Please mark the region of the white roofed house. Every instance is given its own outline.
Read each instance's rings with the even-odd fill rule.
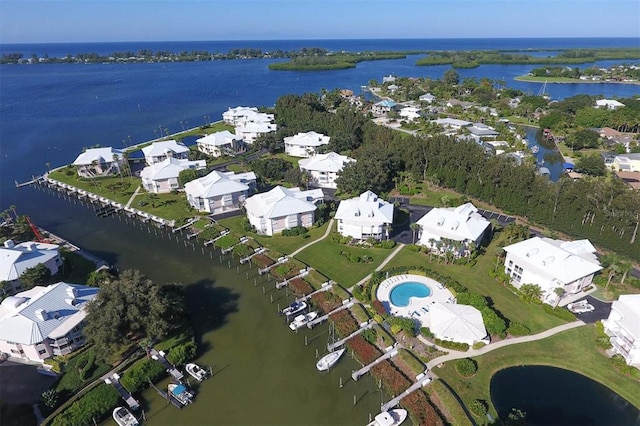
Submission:
[[[167,193],[181,188],[179,177],[180,172],[191,169],[196,170],[203,170],[206,166],[206,160],[201,160],[191,161],[187,159],[178,159],[169,157],[164,160],[147,166],[139,173],[142,180],[143,187],[149,192],[154,193]]]
[[[479,246],[490,223],[486,218],[479,214],[477,209],[472,203],[466,203],[454,208],[434,208],[417,221],[419,228],[418,244],[437,251],[442,254],[450,250],[457,257],[464,255],[466,251],[470,249],[472,243]]]
[[[253,172],[241,173],[213,171],[205,176],[186,183],[185,186],[185,191],[188,201],[191,206],[199,211],[214,214],[218,214],[226,212],[239,210],[251,192],[255,189],[256,177]]]
[[[100,289],[81,285],[60,282],[46,287],[38,286],[26,291],[5,298],[0,305],[0,352],[8,353],[12,357],[38,362],[42,361],[53,356],[68,354],[87,343],[82,333],[83,324],[86,316],[86,306],[97,294]]]
[[[299,133],[296,135],[284,138],[284,143],[285,153],[294,157],[302,157],[304,158],[313,156],[318,148],[321,146],[329,144],[331,137],[312,131],[304,133]]]
[[[244,142],[242,137],[232,133],[227,130],[210,134],[196,140],[198,150],[203,153],[210,156],[217,157],[225,155],[234,155],[245,150]]]
[[[308,172],[310,176],[309,185],[314,187],[329,188],[337,188],[336,180],[346,163],[357,161],[347,156],[340,155],[334,152],[330,152],[325,154],[317,154],[309,158],[300,160],[298,164],[301,170]]]
[[[556,289],[561,288],[565,294],[574,294],[580,292],[592,284],[594,274],[602,269],[596,255],[596,250],[588,240],[566,241],[538,237],[535,237],[504,247],[506,253],[505,264],[505,273],[511,278],[511,282],[516,288],[520,288],[523,284],[531,284],[538,285],[542,291],[541,300],[549,304],[557,304],[561,299],[561,295],[556,294]]]
[[[373,238],[377,240],[381,240],[389,237],[389,227],[393,223],[394,205],[379,198],[376,194],[371,191],[366,191],[357,197],[341,201],[338,207],[334,217],[338,224],[338,232],[344,236],[349,236],[356,239],[363,240]]]
[[[153,142],[152,144],[142,148],[146,163],[150,165],[161,162],[170,157],[177,159],[187,159],[188,157],[189,149],[182,142],[178,142],[174,140],[169,140],[165,141]]]
[[[88,178],[102,176],[111,176],[120,173],[121,167],[124,160],[123,151],[109,147],[91,148],[87,149],[76,158],[72,164],[77,168],[78,176]]]
[[[426,102],[430,104],[437,99],[436,98],[433,94],[427,93],[425,94],[424,94],[419,97],[419,101]]]
[[[616,100],[606,99],[598,99],[600,100],[596,100],[596,108],[606,109],[610,110],[614,110],[625,106],[624,104]]]
[[[421,117],[420,110],[421,109],[413,106],[409,106],[402,108],[399,113],[400,118],[411,122],[420,118]]]
[[[321,189],[302,191],[297,188],[288,189],[281,186],[277,186],[268,192],[254,195],[248,198],[245,203],[246,212],[250,223],[259,234],[271,235],[299,226],[308,227],[313,225],[315,218],[316,203],[324,199],[324,195]]]
[[[443,127],[447,129],[451,129],[458,130],[467,127],[469,127],[473,124],[471,122],[463,120],[448,118],[441,119],[437,119],[432,121],[434,123]]]
[[[470,132],[472,138],[478,143],[488,139],[494,140],[501,134],[490,126],[482,123],[473,123],[472,126],[468,127],[468,131]]]
[[[244,122],[236,125],[235,130],[236,134],[243,139],[245,143],[252,144],[255,142],[258,137],[264,135],[268,133],[275,132],[277,128],[276,124],[268,122]]]
[[[251,122],[263,122],[268,123],[273,122],[274,118],[273,114],[262,113],[258,111],[258,108],[252,107],[244,107],[240,106],[235,108],[230,108],[222,114],[224,123],[236,126],[240,124]]]
[[[55,275],[63,262],[60,256],[59,246],[55,244],[51,244],[31,241],[16,244],[11,240],[6,240],[0,248],[0,280],[9,283],[7,287],[0,290],[7,291],[11,293],[21,288],[20,278],[25,271],[38,265],[42,264],[50,270],[52,275]]]
[[[453,341],[467,344],[471,346],[478,342],[490,343],[490,339],[484,325],[482,314],[478,309],[472,306],[452,303],[447,303],[435,302],[429,306],[430,320],[429,329],[437,339]]]
[[[606,334],[610,336],[610,340],[613,352],[622,356],[628,365],[640,368],[640,294],[631,294],[627,295],[620,295],[617,301],[613,302],[608,318],[602,321]]]

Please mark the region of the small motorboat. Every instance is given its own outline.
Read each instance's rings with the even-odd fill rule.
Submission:
[[[187,363],[185,366],[185,370],[194,378],[199,381],[202,381],[208,377],[209,373],[209,372],[194,363]]]
[[[344,348],[331,352],[323,357],[317,362],[316,366],[319,371],[326,371],[330,369],[340,358],[345,352],[345,348]]]
[[[175,384],[173,383],[168,385],[168,390],[172,397],[183,405],[186,405],[192,402],[194,396],[192,392],[187,389],[183,384]]]
[[[119,406],[114,409],[112,413],[113,418],[119,426],[138,426],[139,424],[138,420],[127,408]]]
[[[377,414],[373,421],[366,426],[398,426],[402,424],[406,419],[408,415],[407,410],[401,409],[393,409]]]
[[[295,331],[301,328],[311,321],[318,317],[318,313],[314,311],[309,313],[296,316],[293,321],[289,324],[289,328],[294,331]]]
[[[291,304],[285,308],[280,311],[280,314],[288,317],[297,314],[301,312],[305,309],[307,308],[307,306],[306,302],[302,301],[296,301]]]
[[[586,299],[581,300],[581,301],[567,304],[567,307],[571,312],[576,313],[582,313],[591,312],[595,310],[595,307],[589,303]]]

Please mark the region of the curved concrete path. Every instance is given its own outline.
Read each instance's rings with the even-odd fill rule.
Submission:
[[[290,254],[289,256],[293,257],[299,253],[300,252],[312,245],[326,238],[331,232],[333,228],[334,220],[335,219],[331,219],[327,228],[327,229],[323,235],[319,238],[310,242],[307,244],[299,248]]]
[[[446,348],[438,348],[441,350],[450,352],[449,354],[436,358],[435,358],[427,363],[427,368],[430,372],[433,367],[445,362],[456,359],[476,357],[506,346],[540,340],[571,329],[586,325],[583,321],[578,320],[567,324],[565,324],[549,329],[537,334],[507,339],[487,345],[479,349],[473,349],[465,352],[455,351],[451,352],[451,350]]]

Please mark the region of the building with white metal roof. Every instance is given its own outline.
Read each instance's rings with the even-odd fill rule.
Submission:
[[[147,166],[139,173],[142,180],[143,187],[149,192],[156,193],[167,193],[181,188],[179,179],[179,175],[182,171],[191,169],[196,170],[203,170],[206,166],[206,160],[201,160],[191,161],[187,159],[180,159],[169,157],[164,160]]]
[[[610,341],[612,345],[612,350],[623,357],[628,365],[634,366],[640,369],[640,294],[631,294],[627,295],[620,295],[617,301],[614,301],[608,318],[602,321],[605,331],[610,337]]]
[[[185,191],[189,204],[199,211],[215,214],[239,210],[251,191],[255,189],[256,179],[254,172],[241,173],[213,171],[205,176],[194,180],[185,184]]]
[[[224,155],[233,155],[245,149],[243,139],[241,136],[234,134],[227,130],[216,132],[197,139],[196,141],[198,150],[203,153],[214,157],[218,157]]]
[[[153,165],[155,163],[161,162],[170,157],[177,159],[187,159],[188,157],[189,149],[182,142],[178,142],[174,140],[153,142],[152,144],[142,148],[146,163],[149,165]]]
[[[341,155],[334,152],[330,152],[325,154],[315,154],[314,156],[300,160],[298,164],[301,170],[308,172],[310,176],[309,185],[311,186],[325,188],[337,188],[336,180],[346,163],[357,161],[347,156]]]
[[[318,148],[321,146],[326,145],[330,142],[330,137],[313,131],[303,133],[299,133],[293,136],[287,137],[284,138],[284,143],[285,153],[294,157],[302,157],[304,158],[313,156]]]
[[[389,227],[393,222],[394,209],[394,205],[386,201],[379,198],[376,194],[371,191],[367,191],[356,197],[341,201],[334,216],[338,226],[338,231],[341,235],[363,240],[370,238],[381,240],[388,237]]]
[[[91,148],[87,149],[76,158],[72,164],[77,168],[78,175],[82,177],[89,177],[114,175],[119,173],[124,159],[123,151],[109,147],[103,147],[99,148]]]
[[[58,245],[31,241],[16,244],[11,240],[6,240],[0,250],[0,281],[8,282],[8,286],[3,290],[11,293],[20,288],[20,277],[27,269],[35,267],[41,263],[50,270],[52,275],[55,275],[62,264]]]

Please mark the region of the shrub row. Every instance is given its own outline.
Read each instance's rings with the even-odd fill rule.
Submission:
[[[123,373],[121,380],[121,384],[128,390],[133,393],[137,392],[147,387],[149,380],[154,382],[162,378],[166,373],[165,369],[159,362],[149,358],[145,358],[137,362]]]
[[[550,305],[546,303],[542,305],[544,311],[549,314],[568,322],[572,322],[576,319],[575,315],[568,310],[567,308],[563,307],[556,307],[555,309]]]
[[[358,335],[348,340],[347,347],[351,350],[355,357],[362,365],[366,365],[374,361],[381,355],[381,351],[375,346],[365,340],[361,335]]]
[[[462,343],[444,340],[436,339],[434,339],[434,343],[439,346],[450,349],[464,352],[468,350],[470,346],[466,343]]]
[[[443,426],[444,422],[426,396],[422,389],[418,389],[405,397],[399,402],[408,412],[413,424],[418,425]]]
[[[330,318],[335,324],[335,330],[337,334],[341,339],[346,337],[358,329],[358,324],[348,310],[342,310],[331,315]]]
[[[391,395],[398,395],[405,391],[411,384],[410,380],[403,375],[389,360],[384,360],[371,368],[370,373],[375,379],[381,382],[386,392]]]
[[[105,414],[109,412],[119,404],[119,394],[111,387],[103,382],[82,397],[73,403],[70,407],[54,418],[51,426],[65,426],[88,425],[101,421]]]
[[[283,236],[294,236],[303,235],[308,233],[308,229],[302,226],[297,226],[292,228],[283,230],[281,234]]]

